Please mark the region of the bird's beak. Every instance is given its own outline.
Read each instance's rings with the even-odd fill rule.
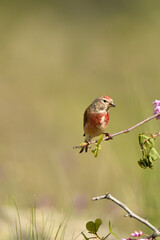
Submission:
[[[112,102],[109,103],[110,107],[116,107],[116,105]]]

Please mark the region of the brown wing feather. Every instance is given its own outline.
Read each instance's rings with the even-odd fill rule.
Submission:
[[[87,108],[84,113],[83,123],[83,127],[85,127],[85,126],[88,121],[88,108]]]

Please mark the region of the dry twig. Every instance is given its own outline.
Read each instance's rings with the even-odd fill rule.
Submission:
[[[106,199],[110,200],[122,208],[127,212],[127,216],[126,214],[125,217],[130,216],[128,217],[133,218],[142,223],[155,232],[150,236],[144,238],[151,239],[153,239],[159,236],[160,236],[160,231],[147,220],[142,218],[134,213],[123,203],[118,200],[110,194],[108,193],[106,193],[106,195],[95,197],[92,199],[93,201],[98,200]]]

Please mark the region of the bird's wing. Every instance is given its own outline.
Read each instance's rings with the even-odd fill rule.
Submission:
[[[83,127],[85,127],[85,126],[88,121],[88,108],[87,108],[84,113],[83,123]]]

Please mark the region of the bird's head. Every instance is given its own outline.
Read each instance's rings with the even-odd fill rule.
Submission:
[[[111,107],[115,107],[115,105],[113,101],[110,97],[106,96],[102,96],[98,97],[97,99],[95,99],[91,105],[92,109],[96,112],[100,112],[103,113],[108,112],[109,108]]]

